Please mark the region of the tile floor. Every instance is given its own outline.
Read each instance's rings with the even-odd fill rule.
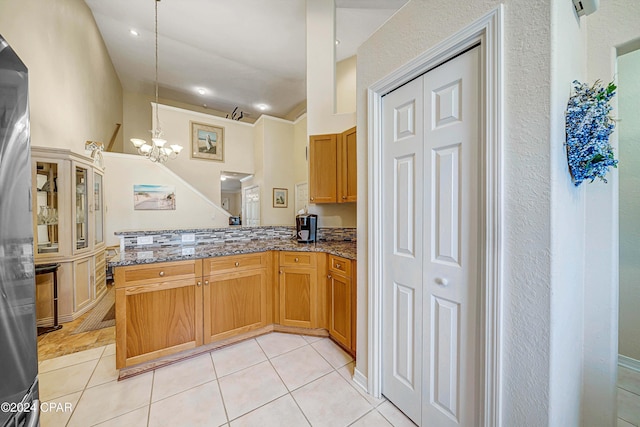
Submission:
[[[388,401],[374,398],[361,391],[351,380],[354,364],[352,358],[329,339],[278,333],[272,333],[119,382],[115,368],[115,348],[112,344],[42,361],[39,366],[40,398],[53,409],[42,414],[41,423],[42,427],[75,426],[242,426],[400,426],[415,425]]]
[[[619,366],[618,375],[618,394],[617,398],[618,410],[618,418],[617,427],[640,427],[640,372]]]
[[[115,342],[115,326],[77,334],[72,333],[90,314],[91,310],[73,321],[62,324],[62,328],[56,331],[38,336],[38,359],[41,361],[81,351],[105,346]]]

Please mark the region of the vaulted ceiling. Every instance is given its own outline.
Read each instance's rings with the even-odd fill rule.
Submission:
[[[268,114],[283,117],[306,98],[306,55],[305,0],[163,0],[158,3],[159,97],[229,112],[236,107],[255,118],[261,113],[256,104],[269,105]],[[154,0],[85,0],[92,11],[124,90],[154,95],[155,62],[154,55]],[[341,60],[355,54],[358,46],[408,0],[336,0],[336,37],[340,42],[336,47],[336,59]]]

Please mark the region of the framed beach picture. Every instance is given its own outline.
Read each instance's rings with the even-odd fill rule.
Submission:
[[[191,128],[191,158],[202,159],[224,162],[224,128],[195,122],[190,122]]]
[[[288,208],[288,189],[284,188],[273,188],[273,208]]]
[[[175,186],[155,185],[134,185],[134,210],[176,210],[175,190]]]

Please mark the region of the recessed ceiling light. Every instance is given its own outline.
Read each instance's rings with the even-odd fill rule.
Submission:
[[[197,90],[200,95],[205,95],[206,91],[205,89],[201,88],[200,88]]]
[[[269,109],[270,107],[266,104],[262,103],[258,103],[260,104],[255,104],[255,107],[260,110],[263,111],[265,111]]]
[[[139,34],[136,30],[132,29],[131,28],[130,33],[131,35],[135,36],[139,36]]]
[[[339,45],[340,44],[340,40],[338,39],[335,40],[335,45]]]

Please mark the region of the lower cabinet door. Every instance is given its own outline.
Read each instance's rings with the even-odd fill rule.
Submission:
[[[196,347],[203,344],[202,326],[203,318],[203,306],[201,280],[186,279],[159,283],[129,286],[116,289],[116,368],[126,367]]]
[[[295,268],[281,267],[279,280],[280,288],[280,325],[307,328],[315,328],[317,324],[316,314],[317,276],[315,268]]]
[[[205,277],[204,284],[204,340],[205,344],[230,337],[266,326],[267,322],[267,270],[263,268],[241,272],[227,273]]]
[[[93,301],[94,272],[93,261],[93,257],[87,257],[74,262],[74,312],[80,311]]]
[[[352,347],[352,337],[351,328],[352,324],[351,307],[351,280],[334,273],[329,276],[330,296],[330,301],[329,332],[332,337],[349,349]]]

